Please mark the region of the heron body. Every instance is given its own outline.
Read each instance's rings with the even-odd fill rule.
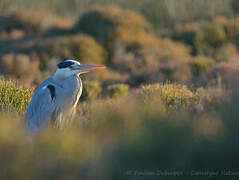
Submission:
[[[82,92],[82,82],[79,75],[90,71],[103,68],[103,66],[83,65],[76,61],[72,60],[66,60],[59,64],[57,69],[54,75],[45,80],[37,89],[29,105],[24,119],[27,127],[30,132],[35,133],[44,128],[51,125],[60,129],[64,128],[68,124],[72,121],[76,111],[76,107]]]

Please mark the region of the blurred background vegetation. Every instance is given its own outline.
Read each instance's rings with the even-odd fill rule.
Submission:
[[[238,175],[238,135],[239,75],[239,0],[233,0],[96,0],[21,0],[0,0],[0,179],[141,179],[165,179],[164,175],[156,175],[161,172],[183,171],[187,177],[166,176],[170,179],[192,179],[191,171],[219,171],[218,179],[225,179],[225,173],[237,173],[230,176],[235,179]],[[65,59],[76,59],[82,63],[107,65],[107,70],[82,76],[84,85],[83,93],[78,108],[76,121],[62,132],[50,128],[32,141],[22,127],[23,116],[36,87],[46,78],[54,73],[57,63]],[[209,176],[192,176],[195,180]]]

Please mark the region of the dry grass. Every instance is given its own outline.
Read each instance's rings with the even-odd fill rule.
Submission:
[[[186,86],[173,84],[144,86],[140,91],[140,94],[127,96],[116,100],[110,99],[104,99],[92,101],[89,103],[80,104],[76,120],[73,125],[60,132],[55,129],[48,129],[37,137],[30,141],[24,130],[18,117],[8,116],[4,112],[0,117],[0,166],[2,170],[0,176],[4,179],[9,177],[21,179],[35,179],[39,178],[50,179],[63,179],[70,178],[77,179],[79,178],[90,179],[94,176],[98,178],[114,179],[115,177],[124,178],[126,173],[119,169],[120,166],[125,171],[136,167],[140,171],[146,168],[154,168],[161,167],[166,169],[171,168],[179,168],[183,171],[187,170],[189,161],[192,169],[223,167],[233,168],[237,167],[237,162],[234,157],[238,152],[237,133],[238,126],[237,115],[235,105],[226,108],[221,104],[221,110],[216,112],[214,109],[191,113],[190,109],[193,104],[198,104],[204,93],[202,90],[198,96],[196,92],[189,90]],[[15,84],[11,82],[1,81],[1,88],[6,91],[5,96],[1,97],[1,104],[8,104],[8,108],[24,111],[27,100],[29,103],[30,90],[24,91],[20,88],[16,88]],[[17,102],[25,98],[25,103],[17,103],[13,104],[12,99]],[[208,151],[208,148],[213,149],[213,151]],[[178,107],[182,107],[183,111],[176,111],[182,109]],[[213,92],[209,97],[214,96]],[[222,157],[218,161],[218,156]],[[135,179],[134,175],[131,179]]]

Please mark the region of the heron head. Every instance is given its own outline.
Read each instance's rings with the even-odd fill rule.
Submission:
[[[90,72],[96,70],[104,69],[105,67],[106,66],[96,65],[89,65],[81,64],[77,61],[73,60],[65,60],[57,65],[57,69],[55,73],[55,77],[56,76],[59,78],[64,79],[69,77],[73,75],[79,75],[81,74]]]

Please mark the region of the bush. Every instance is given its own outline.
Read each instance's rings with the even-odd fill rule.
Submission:
[[[41,52],[41,54],[46,54],[50,57],[52,57],[56,55],[62,59],[74,59],[78,60],[82,63],[88,63],[105,64],[107,56],[107,53],[104,48],[100,45],[91,37],[87,35],[81,34],[80,35],[76,35],[60,37],[50,40],[47,45],[42,44],[43,46]]]
[[[148,86],[142,90],[140,96],[127,96],[119,100],[107,99],[88,103],[86,107],[88,114],[81,113],[82,106],[79,106],[78,113],[73,126],[67,128],[63,131],[57,131],[51,127],[38,136],[32,138],[22,129],[20,117],[6,117],[6,115],[0,114],[0,150],[1,158],[0,165],[5,172],[0,175],[2,179],[6,179],[11,176],[14,179],[25,179],[27,173],[27,178],[34,179],[66,179],[70,177],[74,179],[91,179],[92,173],[101,179],[124,179],[126,175],[131,176],[131,168],[137,167],[137,171],[143,171],[148,168],[156,169],[160,167],[166,170],[175,169],[179,169],[184,172],[188,172],[188,162],[190,162],[190,167],[194,169],[208,168],[206,169],[221,168],[223,171],[226,166],[233,169],[238,167],[238,162],[233,155],[237,155],[238,149],[237,137],[238,127],[238,104],[232,104],[220,105],[220,108],[211,110],[205,110],[193,113],[187,111],[192,102],[197,104],[200,97],[183,85],[172,84],[156,85]],[[183,113],[173,110],[177,107],[180,108],[186,106]],[[164,107],[165,101],[169,107],[166,107],[167,113],[164,112]],[[158,90],[164,99],[159,98]],[[170,179],[178,179],[178,175],[174,177]],[[129,179],[139,179],[133,176]],[[119,172],[119,167],[124,167]],[[223,157],[218,160],[218,156]],[[36,164],[31,162],[40,162]],[[196,100],[193,99],[197,96]],[[185,178],[192,179],[191,177]]]
[[[224,27],[219,24],[210,23],[203,25],[201,31],[202,29],[203,36],[202,34],[201,39],[199,36],[199,42],[201,42],[209,45],[214,48],[220,47],[221,45],[227,41],[226,33],[225,32],[223,28]]]
[[[188,44],[192,47],[193,53],[194,54],[196,55],[213,56],[215,51],[219,49],[224,45],[228,44],[229,43],[234,43],[238,45],[237,43],[239,28],[238,18],[230,19],[220,16],[219,17],[215,17],[212,21],[208,22],[199,22],[195,23],[187,24],[182,27],[183,26],[180,26],[173,32],[171,37],[176,40],[180,40]]]
[[[98,81],[105,85],[114,84],[124,83],[128,80],[129,76],[129,74],[125,73],[121,73],[117,71],[111,69],[107,67],[104,71],[100,71],[96,73],[90,73],[85,76],[86,81],[87,80],[91,80]]]
[[[203,86],[208,85],[212,86],[228,88],[230,89],[236,86],[238,86],[237,85],[239,81],[238,77],[239,66],[237,63],[233,62],[227,62],[225,63],[219,63],[212,68],[208,69],[208,71],[202,75],[197,83],[198,85]]]
[[[213,17],[216,15],[221,15],[232,16],[232,9],[236,10],[237,5],[237,0],[233,0],[233,5],[231,0],[214,0],[210,1],[206,0],[197,1],[189,0],[181,0],[179,5],[176,0],[140,0],[142,1],[134,0],[129,1],[125,0],[96,0],[84,0],[80,1],[72,0],[64,1],[66,0],[54,0],[50,2],[46,0],[39,1],[36,7],[34,2],[29,0],[25,0],[21,2],[16,1],[2,0],[0,6],[0,11],[13,10],[20,10],[25,9],[33,11],[48,12],[52,14],[64,17],[72,18],[76,18],[80,15],[84,14],[90,8],[94,5],[98,4],[102,6],[114,5],[118,5],[124,9],[129,9],[134,10],[143,14],[154,26],[157,31],[161,31],[161,28],[168,27],[181,23],[204,19],[208,19]]]
[[[189,66],[189,62],[191,61],[190,48],[182,43],[173,41],[168,38],[158,38],[149,32],[150,26],[148,22],[138,13],[113,6],[108,8],[98,7],[92,9],[81,17],[74,27],[75,33],[60,34],[45,36],[39,41],[26,41],[10,43],[9,48],[19,53],[25,53],[36,52],[40,59],[41,64],[40,67],[43,72],[46,69],[51,59],[78,59],[82,63],[106,64],[111,67],[117,77],[115,80],[112,78],[108,79],[106,83],[127,83],[133,85],[138,85],[142,83],[161,82],[168,79],[177,82],[189,82],[191,79],[191,72]],[[102,43],[104,46],[103,48],[98,42]]]
[[[34,79],[36,74],[37,74],[40,62],[38,56],[34,53],[33,53],[29,55],[23,54],[7,54],[2,57],[1,64],[1,69],[5,74],[6,75],[16,80],[19,80],[21,83],[27,85],[25,86],[29,86],[32,82]]]
[[[85,81],[83,84],[83,90],[82,94],[81,99],[86,100],[93,100],[97,98],[102,91],[101,84],[99,82],[93,81]]]
[[[166,80],[170,80],[178,82],[188,82],[191,78],[191,72],[188,63],[191,61],[190,50],[189,48],[181,43],[175,42],[169,39],[164,39],[150,38],[150,41],[143,39],[144,35],[140,40],[146,40],[141,42],[139,39],[138,45],[142,44],[142,46],[138,46],[138,48],[130,49],[130,51],[127,51],[127,46],[119,43],[115,46],[115,50],[112,59],[112,64],[115,69],[125,73],[129,73],[130,77],[129,83],[133,85],[138,85],[142,83],[150,83],[161,82]],[[145,44],[142,42],[146,42]]]
[[[38,32],[42,30],[41,29],[40,25],[36,22],[32,21],[31,22],[32,18],[28,18],[24,17],[24,14],[20,13],[14,13],[10,14],[3,14],[0,16],[1,22],[0,31],[4,31],[8,33],[9,33],[14,30],[20,30],[27,33],[40,33]]]
[[[31,97],[33,94],[33,89],[29,89],[23,88],[16,84],[16,82],[10,81],[6,81],[2,79],[0,81],[0,111],[4,111],[17,112],[22,115],[23,114],[24,114],[29,103],[30,103]]]
[[[239,4],[237,0],[232,0],[232,4],[231,5],[233,10],[235,14],[238,14],[239,12]]]
[[[239,57],[239,55],[236,45],[235,45],[232,43],[228,43],[223,45],[218,49],[217,49],[214,56],[216,61],[219,62],[237,61],[238,61]]]
[[[121,8],[114,6],[105,8],[101,7],[96,7],[91,10],[87,13],[82,16],[75,26],[75,31],[83,32],[92,36],[98,41],[102,44],[109,49],[114,45],[115,41],[119,40],[129,44],[134,43],[134,41],[137,41],[138,37],[148,29],[149,29],[149,23],[139,14],[135,12],[121,9]]]
[[[182,110],[190,112],[199,112],[212,110],[224,103],[229,102],[230,98],[230,93],[226,90],[220,87],[194,88],[194,90],[190,90],[187,86],[178,84],[171,84],[168,83],[164,84],[157,84],[145,85],[138,89],[135,94],[138,95],[135,97],[146,99],[146,102],[150,102],[150,101],[159,103],[163,109],[162,111],[169,112],[172,110]]]
[[[81,17],[79,21],[75,27],[78,31],[89,34],[93,36],[109,50],[110,54],[114,54],[118,44],[121,43],[126,49],[126,51],[137,53],[138,51],[145,50],[149,52],[152,51],[162,55],[161,56],[165,59],[175,59],[181,61],[188,61],[189,57],[185,57],[189,54],[190,50],[181,43],[176,43],[168,39],[158,39],[153,35],[148,32],[148,30],[150,27],[148,22],[139,14],[133,11],[125,10],[112,6],[114,7],[101,8],[103,7],[97,7]]]
[[[106,50],[91,37],[85,34],[71,35],[67,34],[69,35],[47,38],[31,47],[28,49],[34,49],[37,53],[39,56],[41,60],[41,69],[44,70],[46,69],[51,59],[63,60],[66,59],[73,59],[77,60],[81,63],[98,64],[106,64],[107,54]]]
[[[206,57],[198,56],[197,57],[196,56],[192,62],[191,61],[192,70],[195,76],[198,76],[205,71],[210,68],[214,66],[217,63],[212,59]]]
[[[217,107],[224,103],[229,103],[230,101],[230,92],[224,88],[220,87],[209,87],[211,86],[204,88],[201,87],[197,89],[196,90],[195,92],[198,98],[199,98],[200,104],[202,104],[204,106],[204,110],[213,110],[213,108]]]
[[[137,85],[146,82],[150,83],[163,81],[168,78],[171,80],[181,82],[188,82],[191,77],[191,73],[189,67],[186,65],[191,61],[190,48],[182,43],[173,41],[169,39],[165,38],[160,39],[148,32],[150,26],[146,20],[138,14],[132,11],[124,10],[117,7],[109,7],[105,8],[97,7],[95,9],[91,10],[80,18],[79,22],[76,24],[75,29],[81,32],[88,33],[105,46],[109,54],[108,63],[113,69],[118,70],[129,76],[130,78],[128,82],[132,85]],[[186,72],[187,76],[183,76],[184,72]],[[167,73],[170,72],[170,78]],[[101,28],[101,32],[97,30]],[[170,64],[175,64],[171,66]]]
[[[169,39],[162,39],[159,41],[159,45],[160,49],[159,54],[161,55],[161,59],[164,61],[170,61],[181,62],[185,62],[187,63],[191,61],[190,50],[190,48],[186,45],[182,43],[176,42]]]
[[[151,84],[153,85],[142,86],[142,87],[139,91],[140,94],[147,98],[153,98],[156,94],[159,99],[160,97],[159,101],[161,101],[169,108],[178,109],[183,108],[187,108],[191,106],[199,103],[199,98],[196,93],[193,92],[187,88],[188,87],[184,85],[170,84]]]
[[[112,84],[114,85],[109,85],[107,88],[107,93],[110,97],[115,98],[119,98],[127,95],[128,94],[129,86],[126,84]]]
[[[24,10],[25,11],[21,10],[22,11],[18,11],[7,13],[1,13],[0,18],[0,32],[5,32],[10,33],[17,30],[22,32],[27,35],[32,34],[39,34],[51,26],[54,26],[64,28],[68,27],[68,29],[71,25],[71,22],[60,18],[51,14],[45,12],[43,13]]]

